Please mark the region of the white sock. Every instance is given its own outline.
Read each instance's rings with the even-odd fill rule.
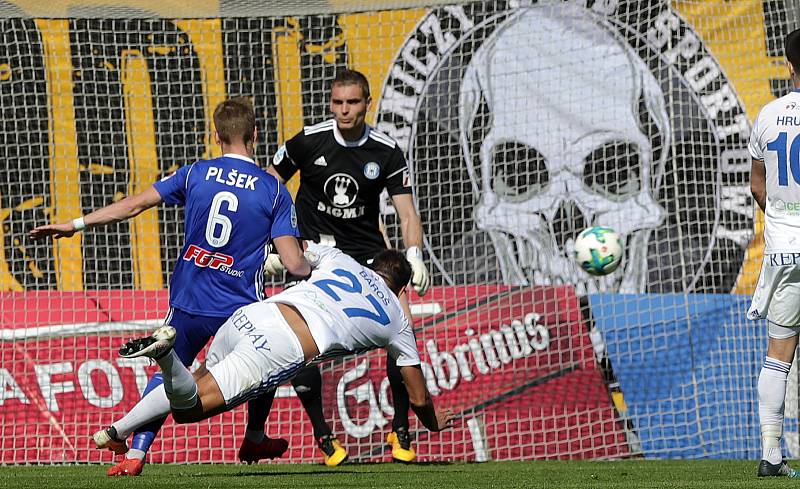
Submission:
[[[189,409],[195,406],[198,400],[197,393],[197,385],[192,375],[186,367],[184,366],[174,350],[170,350],[168,354],[156,360],[163,373],[163,384],[170,406],[175,409]]]
[[[144,459],[146,454],[143,450],[135,449],[130,449],[125,455],[126,460],[127,459],[135,459],[142,460]]]
[[[245,433],[245,439],[254,443],[259,444],[264,440],[265,434],[263,429],[259,430],[252,430],[248,428]]]
[[[146,395],[122,418],[111,425],[117,430],[117,435],[119,439],[126,439],[134,431],[141,426],[156,420],[166,417],[170,411],[170,406],[163,385],[155,388]]]
[[[770,357],[766,357],[759,376],[758,383],[759,412],[762,442],[762,458],[772,464],[779,464],[782,459],[781,444],[787,379],[791,364]]]

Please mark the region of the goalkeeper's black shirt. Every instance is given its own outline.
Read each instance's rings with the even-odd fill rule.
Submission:
[[[287,182],[299,169],[300,173],[300,185],[295,201],[300,233],[303,238],[334,246],[362,262],[386,247],[379,223],[380,194],[385,187],[390,195],[412,193],[408,168],[402,151],[394,140],[385,134],[366,125],[365,134],[357,141],[345,141],[338,129],[334,119],[316,125],[308,126],[281,146],[273,159],[273,165],[278,174]]]

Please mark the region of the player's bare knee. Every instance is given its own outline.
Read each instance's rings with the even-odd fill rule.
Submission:
[[[791,334],[780,335],[780,337],[773,336],[773,332],[771,330],[768,345],[767,356],[774,359],[789,363],[793,361],[794,356],[798,343],[798,331],[794,328],[792,328]]]

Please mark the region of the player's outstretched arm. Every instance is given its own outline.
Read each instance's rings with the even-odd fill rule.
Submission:
[[[436,432],[447,428],[450,426],[455,415],[452,410],[448,408],[436,410],[429,392],[426,385],[424,376],[419,365],[413,366],[404,366],[400,367],[401,374],[409,394],[410,404],[412,409],[420,421],[428,430]]]
[[[55,238],[70,237],[76,232],[88,227],[105,225],[134,217],[144,211],[161,203],[163,199],[153,186],[140,193],[128,197],[97,210],[85,216],[67,222],[36,227],[29,232],[30,237],[35,240],[51,236]]]
[[[311,272],[311,267],[304,255],[303,250],[300,245],[297,238],[290,236],[282,236],[273,239],[274,244],[279,256],[279,260],[288,272],[293,275],[299,277],[307,277]]]

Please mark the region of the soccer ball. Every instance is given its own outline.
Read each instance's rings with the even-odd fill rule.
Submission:
[[[592,275],[606,275],[616,270],[622,260],[623,251],[619,236],[613,229],[606,227],[590,227],[579,233],[575,240],[573,253],[576,261],[586,272]]]

